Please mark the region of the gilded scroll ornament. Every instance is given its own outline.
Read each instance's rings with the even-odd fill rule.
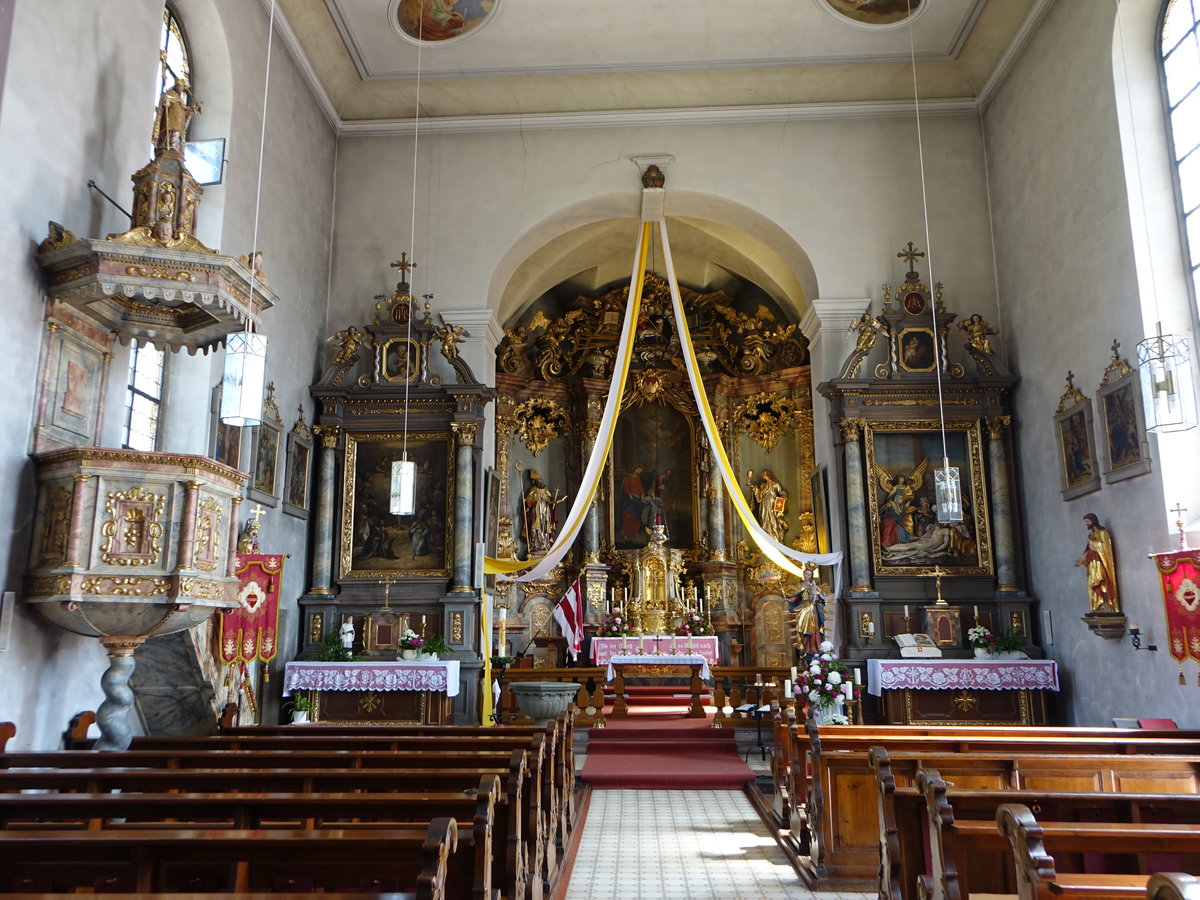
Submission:
[[[1104,372],[1101,387],[1105,387],[1115,383],[1134,371],[1127,360],[1121,357],[1119,353],[1120,345],[1119,341],[1114,339],[1111,350],[1111,356],[1107,367]]]
[[[534,455],[540,454],[553,440],[566,434],[569,427],[569,419],[566,411],[557,401],[549,399],[530,399],[518,404],[513,413],[513,425],[516,435]]]
[[[476,438],[478,426],[476,423],[452,423],[451,427],[457,442],[458,446],[473,446]]]
[[[100,576],[83,580],[80,584],[80,589],[83,593],[116,596],[165,596],[169,591],[169,581],[164,578],[152,578],[109,576]]]
[[[1056,410],[1056,414],[1060,414],[1077,406],[1083,405],[1086,401],[1086,399],[1079,388],[1074,385],[1074,372],[1068,371],[1066,378],[1066,382],[1064,392],[1060,399],[1058,406]]]
[[[461,644],[464,639],[464,614],[460,611],[452,611],[450,619],[451,642]]]
[[[201,501],[197,514],[194,559],[195,566],[200,570],[210,572],[217,568],[221,538],[220,528],[223,515],[221,505],[216,498],[210,496]]]
[[[320,643],[323,638],[323,613],[315,613],[310,616],[309,643]]]
[[[736,423],[753,439],[768,452],[774,450],[783,436],[790,431],[795,430],[800,423],[801,419],[798,403],[790,398],[774,396],[765,392],[757,392],[744,400],[733,409]]]
[[[785,640],[784,625],[783,604],[778,599],[771,599],[764,602],[762,609],[763,633],[762,637],[765,642],[774,643],[780,643]]]
[[[857,441],[860,436],[860,430],[865,424],[865,420],[861,419],[844,419],[839,423],[843,442]]]
[[[104,563],[126,566],[158,565],[161,550],[160,539],[163,533],[163,526],[159,521],[165,501],[165,496],[146,491],[138,486],[125,491],[108,493],[105,508],[109,518],[102,524],[101,535],[107,539],[100,550]]]

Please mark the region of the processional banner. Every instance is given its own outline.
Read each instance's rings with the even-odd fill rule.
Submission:
[[[1190,657],[1200,662],[1200,550],[1189,550],[1152,555],[1161,578],[1168,635],[1169,651],[1172,657],[1181,664]]]
[[[247,662],[257,659],[267,662],[276,655],[279,612],[278,593],[285,556],[279,554],[238,554],[236,572],[239,582],[237,597],[239,605],[237,609],[221,614],[220,658],[226,663]]]

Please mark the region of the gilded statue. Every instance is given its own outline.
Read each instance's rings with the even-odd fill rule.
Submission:
[[[1111,533],[1099,523],[1098,517],[1091,512],[1082,517],[1088,529],[1087,542],[1083,554],[1075,561],[1074,566],[1086,568],[1090,613],[1121,613]]]
[[[879,334],[883,326],[868,312],[864,312],[858,319],[854,321],[848,330],[858,332],[856,343],[856,350],[864,354],[869,353],[877,343]]]
[[[336,333],[331,340],[336,340],[341,344],[334,361],[336,365],[348,363],[356,359],[365,336],[364,332],[358,329],[353,325]]]
[[[531,485],[523,500],[526,530],[526,540],[530,553],[543,553],[549,549],[552,544],[557,531],[558,520],[557,505],[565,501],[566,497],[559,497],[557,489],[552,495],[538,470],[530,469],[529,474]]]
[[[788,609],[796,614],[794,625],[796,637],[796,646],[801,654],[815,654],[824,638],[825,610],[825,598],[816,581],[817,566],[805,564],[804,577],[799,592],[788,600]]]
[[[170,88],[162,92],[156,112],[151,142],[157,151],[182,152],[188,125],[192,117],[201,111],[202,103],[192,104],[188,102],[191,90],[185,79],[175,77]],[[161,56],[165,72],[166,70],[165,51]]]
[[[268,286],[268,281],[263,271],[264,255],[262,251],[256,251],[252,254],[246,254],[238,257],[238,261],[251,272],[254,279],[260,284],[264,286]],[[250,258],[253,254],[253,260]]]
[[[981,314],[974,314],[965,321],[959,323],[959,327],[968,334],[968,345],[982,353],[991,355],[993,351],[988,337],[997,333],[988,322],[982,319]]]
[[[435,332],[440,342],[442,355],[450,361],[459,357],[458,345],[466,334],[465,329],[461,326],[445,323],[442,327],[436,328]]]
[[[756,512],[759,522],[765,531],[774,539],[781,542],[787,529],[786,514],[787,492],[775,477],[771,469],[765,468],[761,471],[760,482],[751,485],[756,507]]]
[[[238,537],[237,548],[237,552],[245,554],[255,553],[259,553],[259,533],[260,525],[257,518],[251,518],[244,526]]]

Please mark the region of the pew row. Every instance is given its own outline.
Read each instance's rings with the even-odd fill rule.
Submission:
[[[1184,873],[1157,873],[1151,876],[1147,887],[1146,900],[1200,900],[1200,878]]]

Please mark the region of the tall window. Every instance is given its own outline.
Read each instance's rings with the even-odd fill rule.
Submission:
[[[129,375],[126,398],[126,419],[123,446],[130,449],[150,451],[156,450],[165,372],[165,352],[148,345],[134,343],[130,357]]]
[[[164,56],[167,70],[164,74],[160,68],[160,77],[165,81],[169,79],[182,79],[190,85],[192,80],[190,54],[179,18],[169,6],[165,6],[163,16],[163,24],[160,42],[160,51]],[[159,94],[170,84],[162,82],[159,86]],[[190,102],[190,96],[184,96]]]
[[[1170,0],[1164,13],[1161,46],[1163,70],[1169,114],[1171,145],[1176,168],[1194,296],[1200,299],[1200,46],[1197,13],[1200,0]]]

